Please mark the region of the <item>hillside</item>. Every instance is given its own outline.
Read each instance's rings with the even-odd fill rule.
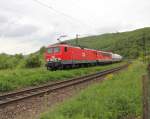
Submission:
[[[90,48],[92,48],[102,50],[110,51],[121,54],[122,55],[125,57],[134,58],[136,58],[142,55],[143,55],[143,38],[144,36],[146,47],[146,49],[149,53],[150,49],[150,27],[145,28],[139,29],[132,31],[117,33],[110,33],[94,36],[87,37],[83,38],[79,38],[78,43],[79,45],[84,46]],[[75,41],[76,42],[73,38],[73,40],[68,40],[67,42],[70,44],[75,45]]]
[[[117,33],[109,33],[95,36],[91,36],[82,38],[79,38],[78,43],[80,46],[84,46],[90,48],[92,48],[100,50],[111,51],[115,53],[121,54],[125,58],[138,58],[138,57],[143,55],[143,37],[145,40],[145,46],[147,51],[147,55],[150,51],[150,27],[146,27],[148,28],[144,28],[132,31]],[[16,68],[30,68],[35,67],[44,66],[45,63],[44,58],[45,47],[41,47],[40,50],[34,53],[24,56],[22,54],[12,55],[4,54],[0,54],[0,69]],[[65,41],[68,42],[70,44],[75,45],[76,42],[75,39],[71,39],[73,40],[69,40]]]

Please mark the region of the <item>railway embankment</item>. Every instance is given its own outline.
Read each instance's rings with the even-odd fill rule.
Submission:
[[[112,68],[116,66],[118,66],[124,63],[123,61],[122,63],[118,63],[109,65],[99,66],[86,68],[82,68],[66,70],[51,71],[47,71],[45,67],[41,68],[25,69],[18,69],[10,70],[12,69],[4,70],[0,70],[0,93],[8,92],[14,90],[19,90],[25,88],[27,88],[43,84],[48,83],[56,82],[57,81],[64,80],[72,78],[81,76],[92,73],[103,70],[110,68]]]
[[[76,93],[88,86],[92,83],[102,81],[105,79],[105,76],[111,73],[115,73],[127,67],[129,65],[122,65],[114,68],[112,68],[108,70],[102,71],[86,76],[84,76],[70,80],[66,80],[61,82],[43,86],[34,88],[32,89],[25,90],[20,92],[20,91],[15,92],[0,96],[0,114],[2,119],[26,119],[26,118],[30,119],[37,118],[38,115],[39,117],[39,113],[40,113],[57,103],[61,102],[67,98],[72,96]]]
[[[112,74],[108,75],[107,78],[108,80],[103,81],[103,83],[99,84],[95,84],[84,90],[79,94],[68,101],[65,102],[55,107],[41,116],[41,119],[93,119],[108,119],[129,118],[141,118],[142,116],[142,83],[141,78],[142,80],[142,76],[146,71],[146,66],[142,63],[137,61],[135,62],[129,66],[127,70],[120,73],[114,75]]]

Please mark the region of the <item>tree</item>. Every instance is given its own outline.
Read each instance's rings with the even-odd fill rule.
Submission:
[[[30,68],[40,67],[41,65],[41,61],[38,55],[34,55],[32,54],[28,56],[25,61],[25,67]]]

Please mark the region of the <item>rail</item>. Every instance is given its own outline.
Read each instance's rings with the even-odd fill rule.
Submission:
[[[56,83],[43,85],[42,86],[38,86],[36,87],[14,92],[1,95],[0,96],[0,106],[3,106],[14,102],[21,101],[21,100],[36,96],[40,96],[46,94],[62,89],[66,87],[68,87],[82,83],[102,77],[108,74],[116,72],[128,66],[130,64],[127,64],[114,68],[102,71],[92,74],[76,78],[70,79],[71,80],[60,81]]]

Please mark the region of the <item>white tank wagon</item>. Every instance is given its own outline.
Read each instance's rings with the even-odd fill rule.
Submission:
[[[115,61],[121,61],[122,60],[122,56],[121,56],[118,54],[112,54],[112,60]]]

